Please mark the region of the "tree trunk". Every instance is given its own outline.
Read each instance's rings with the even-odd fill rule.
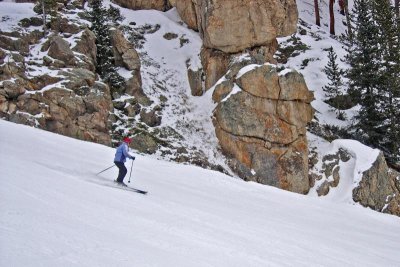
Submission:
[[[399,18],[400,12],[400,6],[399,8],[400,3],[399,5],[400,0],[395,0],[395,11],[397,18]]]
[[[319,9],[318,0],[314,0],[315,15],[316,21],[316,25],[320,26],[320,18]]]
[[[347,29],[348,33],[349,41],[352,42],[353,36],[352,32],[352,28],[350,16],[348,8],[348,0],[344,0],[344,7],[346,18],[347,25]]]
[[[43,15],[42,13],[43,26],[44,36],[48,35],[47,34],[46,18],[45,3],[45,1],[43,0],[41,0],[42,10]]]
[[[331,35],[335,35],[335,26],[334,9],[334,0],[330,0],[329,3],[330,22],[330,33]]]
[[[339,0],[340,13],[341,15],[345,15],[345,0]]]

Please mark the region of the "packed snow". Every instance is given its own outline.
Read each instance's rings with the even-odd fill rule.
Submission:
[[[316,150],[318,157],[318,161],[316,165],[313,169],[313,172],[323,175],[322,168],[323,161],[322,160],[325,155],[335,155],[341,148],[350,156],[348,162],[339,161],[339,170],[340,180],[337,187],[330,187],[329,194],[323,197],[336,202],[340,202],[352,204],[356,204],[352,197],[353,189],[357,187],[362,178],[363,173],[372,167],[373,163],[376,161],[380,151],[366,146],[355,140],[337,139],[330,143],[315,135],[308,132],[307,137],[309,143],[309,147]],[[308,195],[314,197],[318,197],[317,188],[327,179],[334,179],[330,176],[315,182],[314,186],[309,191]]]
[[[112,165],[114,149],[101,145],[77,140],[41,130],[0,120],[0,266],[399,266],[400,218],[352,205],[314,198],[232,178],[220,173],[191,166],[160,161],[137,154],[132,166],[130,161],[126,164],[129,170],[125,183],[129,178],[129,171],[133,165],[130,186],[149,191],[147,196],[101,185],[116,178],[117,172],[115,167],[97,176],[98,172]]]

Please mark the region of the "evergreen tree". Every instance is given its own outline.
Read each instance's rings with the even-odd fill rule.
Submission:
[[[353,38],[348,50],[347,60],[350,66],[347,76],[349,80],[349,93],[360,106],[360,111],[356,117],[357,121],[354,126],[357,133],[356,138],[383,151],[389,163],[400,168],[400,74],[400,21],[393,6],[389,0],[354,0],[353,21],[354,31]]]
[[[341,110],[341,106],[339,97],[342,96],[342,92],[343,84],[342,79],[343,71],[339,67],[337,63],[337,56],[332,46],[328,50],[328,63],[326,67],[325,65],[324,72],[330,81],[328,85],[324,86],[323,89],[325,91],[327,98],[334,99],[333,103],[335,107],[335,110],[339,119],[344,119],[344,114]]]
[[[347,74],[349,81],[349,87],[348,92],[354,101],[360,105],[360,109],[359,113],[356,117],[357,121],[355,127],[357,134],[357,138],[371,145],[375,146],[377,141],[382,138],[382,134],[378,129],[381,123],[382,118],[379,109],[380,96],[378,91],[379,85],[379,79],[376,77],[380,67],[378,40],[378,30],[373,20],[372,11],[371,0],[355,0],[353,12],[356,14],[354,20],[354,33],[353,40],[349,49],[349,55],[347,58],[350,68]]]
[[[379,52],[381,64],[377,77],[379,78],[380,102],[379,108],[382,115],[382,122],[380,130],[384,133],[384,137],[379,142],[380,148],[384,151],[389,162],[400,162],[400,85],[400,43],[399,36],[400,28],[399,21],[396,17],[395,10],[391,5],[389,1],[373,0],[373,14],[378,30]]]
[[[96,43],[97,53],[96,62],[97,60],[96,70],[105,82],[110,85],[112,91],[119,91],[125,84],[124,78],[119,75],[114,64],[114,59],[111,42],[110,29],[117,21],[122,19],[118,9],[115,8],[105,9],[102,4],[102,0],[93,0],[90,5],[92,10],[88,12],[92,24],[91,29],[96,36]]]

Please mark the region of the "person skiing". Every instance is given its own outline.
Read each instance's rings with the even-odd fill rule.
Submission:
[[[115,165],[118,167],[119,171],[118,177],[115,182],[119,184],[120,185],[125,186],[127,185],[123,183],[123,181],[127,172],[127,170],[124,163],[126,162],[126,158],[131,158],[129,159],[135,160],[135,157],[129,154],[129,149],[128,145],[130,144],[132,140],[128,137],[125,137],[122,143],[117,147],[115,155],[114,160]]]

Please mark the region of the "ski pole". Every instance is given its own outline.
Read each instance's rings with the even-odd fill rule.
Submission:
[[[130,182],[132,171],[133,163],[133,159],[132,162],[131,167],[130,174],[128,182],[129,184]]]
[[[96,174],[97,175],[98,175],[103,172],[115,166],[116,165],[113,165],[103,170]]]

